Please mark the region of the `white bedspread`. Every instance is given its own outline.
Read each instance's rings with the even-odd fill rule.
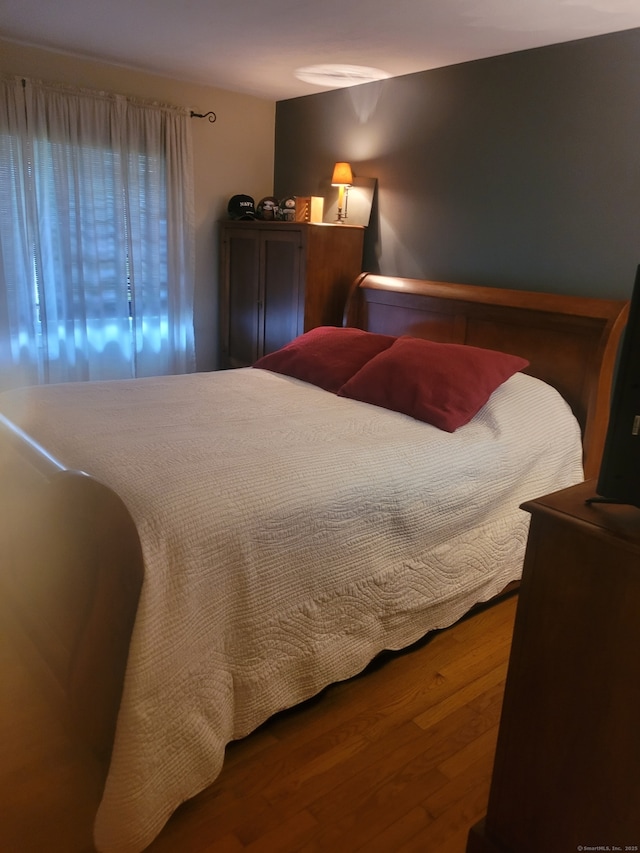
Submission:
[[[138,525],[145,559],[145,578],[133,637],[111,768],[94,829],[99,851],[139,851],[152,841],[176,806],[211,783],[221,770],[226,743],[247,734],[273,713],[310,697],[329,683],[357,674],[379,650],[406,646],[430,630],[452,624],[476,602],[487,599],[520,574],[529,520],[519,503],[582,480],[580,436],[576,422],[555,390],[520,373],[499,388],[472,422],[452,435],[398,414],[336,396],[299,381],[260,370],[247,369],[210,374],[47,387],[2,395],[0,408],[69,466],[86,470],[118,491]]]

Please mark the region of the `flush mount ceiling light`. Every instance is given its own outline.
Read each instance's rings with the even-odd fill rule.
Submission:
[[[391,76],[389,73],[377,68],[355,65],[326,64],[303,67],[295,70],[295,76],[302,81],[316,85],[333,88],[348,87],[364,83],[385,79]]]

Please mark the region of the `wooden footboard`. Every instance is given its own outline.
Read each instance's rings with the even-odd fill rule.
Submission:
[[[83,472],[69,470],[7,420],[0,415],[0,584],[5,606],[44,659],[48,671],[61,690],[74,727],[102,758],[108,758],[112,744],[130,640],[143,576],[141,549],[135,526],[124,504],[114,492]]]

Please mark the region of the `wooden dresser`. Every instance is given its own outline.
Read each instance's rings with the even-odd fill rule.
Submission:
[[[564,853],[592,849],[629,851],[640,849],[640,508],[584,502],[596,492],[594,480],[524,504],[532,517],[516,619],[486,819],[470,831],[466,853]]]
[[[221,299],[220,308],[222,363],[223,367],[241,367],[251,365],[260,357],[279,348],[303,332],[320,325],[342,325],[344,308],[349,288],[362,269],[364,227],[318,223],[239,221],[221,223]]]

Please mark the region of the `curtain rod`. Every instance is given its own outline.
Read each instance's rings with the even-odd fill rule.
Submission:
[[[191,110],[190,116],[200,118],[208,118],[208,121],[211,123],[215,122],[217,118],[216,113],[212,111],[203,114],[201,113],[197,113]]]
[[[190,117],[195,118],[207,118],[210,123],[216,122],[217,116],[214,111],[209,111],[205,113],[198,113],[192,110],[190,112]],[[75,91],[82,92],[83,90],[76,87],[69,86],[64,84],[58,88],[61,88],[70,91]],[[14,80],[19,80],[21,83],[23,88],[25,89],[29,78],[21,77],[13,77]],[[55,84],[47,84],[43,84],[55,87]],[[92,94],[93,94],[93,90],[87,90]]]

